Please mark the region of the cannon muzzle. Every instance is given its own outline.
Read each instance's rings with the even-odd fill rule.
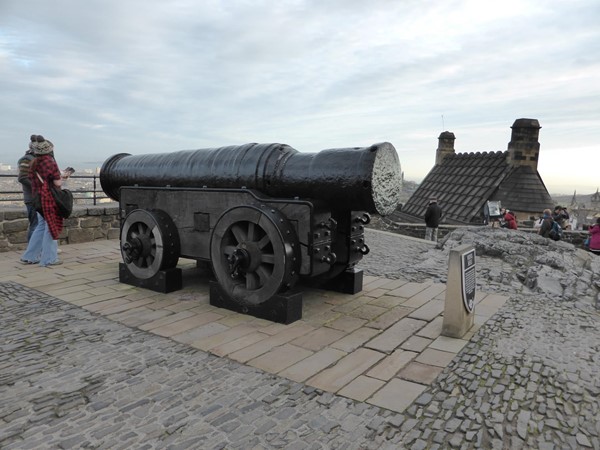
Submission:
[[[385,142],[362,148],[348,148],[328,149],[313,153],[302,153],[285,144],[249,144],[216,148],[179,151],[161,154],[130,155],[126,153],[116,154],[105,161],[101,169],[100,180],[104,192],[114,200],[119,200],[119,189],[124,186],[160,187],[227,188],[242,188],[255,189],[272,197],[305,198],[318,199],[329,203],[333,209],[346,210],[359,210],[386,215],[394,211],[399,201],[401,186],[401,172],[397,153],[392,144]]]

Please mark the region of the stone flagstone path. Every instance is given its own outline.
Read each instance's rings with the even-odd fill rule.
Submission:
[[[463,340],[441,336],[445,289],[445,284],[427,282],[419,283],[369,276],[365,277],[363,290],[355,296],[314,289],[304,291],[303,319],[289,325],[278,324],[217,308],[209,304],[207,279],[193,261],[181,259],[179,266],[184,270],[184,290],[163,294],[119,283],[118,278],[118,264],[121,260],[117,240],[62,246],[64,264],[50,269],[19,265],[17,253],[0,261],[1,281],[14,281],[120,323],[170,339],[322,390],[398,412],[404,411],[452,360],[484,322],[492,316],[508,299],[504,295],[477,293],[476,324]]]

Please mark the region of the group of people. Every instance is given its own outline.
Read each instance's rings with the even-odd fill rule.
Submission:
[[[425,213],[424,218],[426,226],[425,239],[436,242],[438,238],[438,229],[442,215],[442,209],[439,205],[436,197],[430,197],[428,206]],[[500,222],[502,227],[517,230],[517,222],[516,215],[507,209],[503,207],[500,211]]]
[[[27,235],[28,245],[19,262],[26,265],[37,264],[41,267],[53,266],[62,264],[58,257],[58,240],[63,228],[63,218],[59,215],[57,206],[50,189],[51,184],[59,188],[74,170],[69,168],[62,174],[54,158],[54,144],[40,135],[31,135],[29,147],[24,156],[19,159],[18,164],[19,171],[18,180],[22,185],[25,204],[27,208],[29,221],[29,227]],[[34,200],[38,194],[41,200],[41,214],[34,206]]]
[[[562,230],[570,229],[570,217],[566,207],[556,206],[553,211],[550,209],[545,209],[542,216],[536,223],[537,233],[543,237],[550,238],[559,241],[562,235]],[[584,248],[596,254],[600,254],[600,218],[597,218],[595,223],[588,228],[589,236],[584,243]]]
[[[538,230],[538,234],[544,237],[558,240],[562,235],[562,229],[570,229],[570,218],[566,207],[556,206],[553,211],[549,209],[543,210],[543,215],[535,225]],[[426,226],[425,239],[437,242],[438,230],[442,215],[442,210],[437,202],[437,198],[431,197],[424,216]],[[593,253],[600,254],[600,218],[597,218],[596,223],[589,228],[589,236],[584,245],[585,248]],[[517,230],[518,228],[516,215],[511,211],[505,208],[500,208],[499,222],[501,227]],[[555,236],[558,229],[559,237]]]

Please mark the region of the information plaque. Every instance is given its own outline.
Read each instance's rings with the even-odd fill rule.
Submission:
[[[474,308],[476,285],[475,249],[474,249],[461,255],[461,272],[462,294],[464,306],[468,313],[473,313]]]

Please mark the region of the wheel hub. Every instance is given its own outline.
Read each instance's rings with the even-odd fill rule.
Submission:
[[[254,242],[241,242],[228,259],[230,266],[230,271],[232,277],[236,277],[242,273],[255,272],[261,261],[261,252],[256,243]]]
[[[250,255],[245,249],[241,248],[236,248],[236,250],[227,258],[229,263],[229,270],[232,278],[237,278],[243,273],[247,271],[250,261]]]
[[[128,241],[123,244],[122,248],[124,255],[124,259],[127,264],[129,264],[133,261],[139,257],[141,250],[141,242],[137,239],[133,239],[130,241]]]
[[[129,264],[136,259],[140,257],[145,257],[150,254],[150,250],[151,244],[150,239],[146,236],[137,236],[132,238],[123,244],[122,248],[125,255],[125,262]]]

